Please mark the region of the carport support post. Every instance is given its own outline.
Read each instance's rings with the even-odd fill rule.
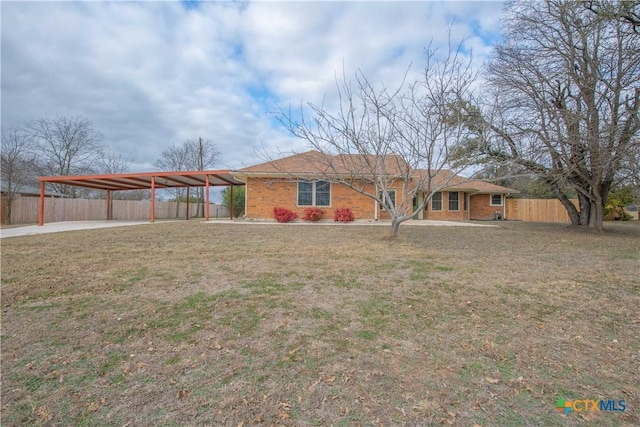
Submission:
[[[208,173],[205,177],[205,221],[208,221],[210,212],[209,211],[209,176]]]
[[[186,191],[186,220],[189,220],[189,216],[190,198],[190,187],[187,186]],[[179,203],[179,199],[177,202]]]
[[[106,210],[107,216],[106,214],[107,220],[111,220],[112,219],[111,204],[111,190],[106,190]]]
[[[39,226],[43,226],[44,222],[44,205],[45,187],[45,183],[41,181],[40,185],[39,206]]]
[[[151,193],[150,214],[150,223],[154,223],[155,218],[154,216],[155,210],[155,203],[154,205],[155,199],[155,176],[151,176]]]

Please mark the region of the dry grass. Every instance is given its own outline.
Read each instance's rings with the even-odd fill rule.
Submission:
[[[403,224],[398,240],[387,239],[387,228],[360,226],[311,226],[172,223],[2,239],[2,425],[165,425],[468,425],[640,425],[640,290],[638,278],[640,234],[637,224],[614,224],[602,235],[555,225],[502,223],[500,228],[417,227]],[[565,418],[553,408],[559,396],[569,399],[625,399],[629,408],[623,413],[572,413]]]

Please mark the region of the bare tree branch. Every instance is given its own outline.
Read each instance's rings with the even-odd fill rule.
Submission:
[[[95,172],[98,160],[102,157],[104,146],[102,145],[103,135],[94,129],[92,124],[89,120],[79,117],[59,117],[52,120],[44,119],[35,120],[27,123],[26,130],[34,140],[38,147],[37,152],[37,163],[42,175],[76,175],[89,174]],[[71,197],[79,197],[80,189],[74,186],[58,185],[52,185],[57,191]]]
[[[34,184],[36,182],[37,173],[35,169],[35,156],[33,153],[33,146],[34,142],[33,138],[20,127],[5,130],[2,133],[2,144],[0,152],[1,166],[1,175],[2,193],[6,196],[7,212],[7,223],[11,223],[12,204],[16,197],[18,196],[25,186]]]
[[[360,71],[356,72],[354,81],[349,81],[343,71],[342,80],[336,80],[338,104],[336,109],[310,103],[294,115],[290,109],[276,112],[276,118],[290,133],[306,142],[307,146],[318,152],[309,170],[320,171],[311,177],[294,174],[297,178],[314,178],[342,184],[376,201],[379,207],[387,211],[391,217],[391,234],[395,236],[401,223],[411,218],[426,206],[433,194],[446,187],[457,171],[466,167],[462,162],[452,163],[457,146],[471,134],[458,118],[451,117],[459,113],[455,106],[459,99],[470,96],[475,74],[471,67],[471,58],[463,54],[464,41],[456,44],[450,38],[448,50],[443,54],[430,46],[425,50],[426,64],[422,78],[408,84],[404,82],[394,89],[374,84]],[[425,194],[414,213],[413,200],[419,195]]]

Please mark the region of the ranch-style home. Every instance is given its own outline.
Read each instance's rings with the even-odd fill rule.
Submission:
[[[233,171],[234,178],[245,182],[245,214],[247,219],[273,219],[273,207],[284,207],[292,210],[302,217],[306,207],[318,207],[326,211],[325,218],[331,218],[335,208],[350,208],[357,220],[368,220],[387,219],[389,215],[376,201],[357,192],[343,184],[327,178],[336,173],[348,173],[348,167],[341,171],[334,168],[328,173],[326,155],[315,151],[310,151],[298,154]],[[444,170],[439,172],[432,179],[432,188],[442,187],[427,204],[425,209],[417,213],[415,219],[448,220],[489,220],[506,217],[506,197],[518,191],[479,180],[470,180]],[[331,164],[350,165],[363,163],[362,155],[340,155],[340,161]],[[401,199],[402,184],[398,182],[388,193],[394,202]],[[414,179],[419,181],[421,174],[427,174],[426,170],[418,169],[412,172]],[[415,208],[421,204],[424,194],[419,192],[413,203]],[[393,164],[392,160],[386,163]]]

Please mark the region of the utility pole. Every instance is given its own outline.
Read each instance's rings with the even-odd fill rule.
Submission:
[[[203,144],[202,139],[203,138],[199,137],[199,156],[198,160],[199,166],[199,170],[202,171],[204,170],[203,149]],[[200,204],[201,208],[200,215],[202,217],[204,217],[204,187],[200,192]]]

